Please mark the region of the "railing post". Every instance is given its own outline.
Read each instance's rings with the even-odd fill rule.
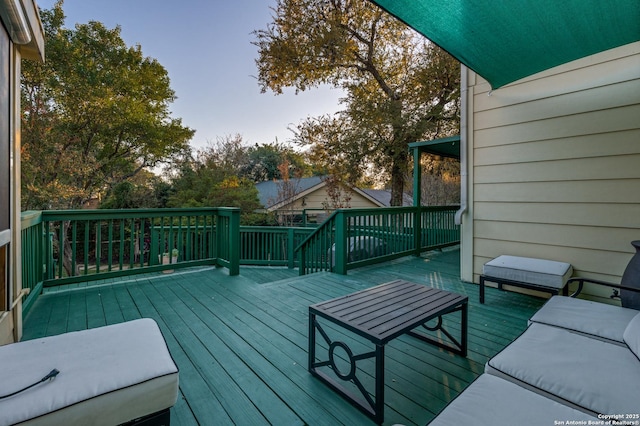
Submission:
[[[306,247],[304,247],[299,250],[299,275],[301,276],[306,274]]]
[[[287,235],[287,254],[288,268],[292,270],[295,266],[295,230],[289,227]]]
[[[229,274],[232,276],[239,275],[240,257],[240,209],[232,209],[229,219],[229,233],[228,237],[229,249]]]
[[[336,225],[335,234],[335,259],[334,257],[335,265],[334,272],[344,275],[347,275],[347,247],[348,241],[346,221],[346,215],[340,210],[336,216],[335,227]]]

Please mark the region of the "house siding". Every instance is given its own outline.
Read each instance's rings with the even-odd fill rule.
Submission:
[[[577,275],[618,282],[633,252],[630,241],[640,239],[640,43],[634,43],[561,66],[491,92],[487,82],[469,70],[467,93],[468,105],[467,137],[469,165],[469,211],[466,217],[466,244],[471,244],[472,259],[469,265],[462,265],[463,274],[477,282],[485,262],[501,254],[535,257],[564,261],[572,264]],[[589,289],[592,294],[609,297],[609,289]]]
[[[292,203],[285,205],[277,210],[280,211],[310,209],[323,209],[323,203],[330,199],[329,198],[325,185],[315,190],[305,194],[301,197],[299,197]],[[380,207],[370,200],[357,193],[352,191],[351,194],[351,199],[349,203],[351,208],[369,208]],[[302,197],[305,201],[305,206],[302,205]]]

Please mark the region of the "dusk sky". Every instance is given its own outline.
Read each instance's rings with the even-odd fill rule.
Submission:
[[[336,89],[325,88],[308,90],[297,95],[292,88],[277,96],[270,92],[262,94],[256,79],[257,71],[255,63],[257,48],[250,43],[255,39],[252,31],[266,28],[270,21],[275,0],[183,0],[179,1],[155,0],[65,0],[63,8],[66,16],[66,28],[73,28],[76,23],[86,23],[92,19],[101,22],[108,28],[121,27],[121,36],[128,46],[140,44],[144,55],[158,60],[168,72],[172,87],[178,98],[170,107],[174,118],[182,118],[184,125],[196,130],[191,146],[200,147],[227,135],[241,134],[246,144],[263,144],[277,141],[284,143],[292,138],[292,134],[287,128],[298,124],[307,117],[331,113],[341,109],[338,100],[342,93]],[[55,0],[36,0],[40,8],[49,9],[55,4]]]

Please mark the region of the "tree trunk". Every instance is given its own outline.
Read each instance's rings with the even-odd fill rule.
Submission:
[[[403,198],[405,179],[405,174],[408,159],[405,151],[395,154],[391,170],[391,200],[390,202],[391,206],[403,206]]]

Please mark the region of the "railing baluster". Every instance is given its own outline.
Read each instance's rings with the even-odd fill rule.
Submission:
[[[108,231],[108,235],[107,256],[107,270],[110,271],[112,270],[113,248],[113,219],[111,219],[107,221]]]
[[[120,232],[119,253],[119,257],[118,261],[119,265],[119,270],[123,270],[124,260],[125,228],[125,220],[121,218],[120,223]]]
[[[101,221],[97,219],[95,226],[96,233],[95,246],[95,255],[96,269],[96,273],[100,273],[101,253]]]
[[[84,276],[88,275],[88,261],[89,257],[90,235],[90,221],[86,220],[84,223],[84,239],[83,252],[84,256],[83,260],[84,272]]]
[[[192,249],[194,236],[195,238],[194,222],[195,216],[185,215],[184,218],[185,222],[184,227],[182,241],[182,253],[180,253],[178,258],[179,262],[188,261],[193,260]]]
[[[74,220],[71,225],[72,229],[71,260],[71,268],[75,276],[77,273],[77,236],[77,228],[78,222]]]
[[[135,267],[135,249],[136,227],[136,222],[135,218],[131,218],[131,224],[129,232],[129,268],[132,269]]]

